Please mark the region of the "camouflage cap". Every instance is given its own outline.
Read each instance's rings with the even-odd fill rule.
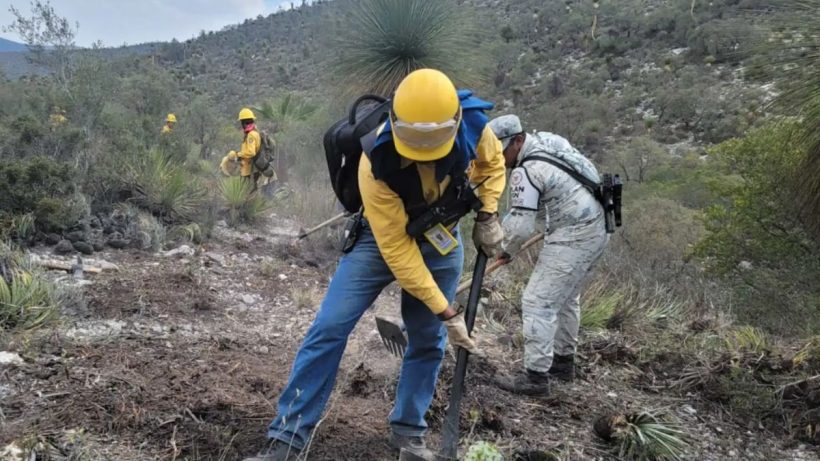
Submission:
[[[512,137],[523,132],[523,129],[519,118],[516,115],[511,114],[498,117],[489,122],[489,126],[494,133],[502,142],[503,149],[506,149]]]

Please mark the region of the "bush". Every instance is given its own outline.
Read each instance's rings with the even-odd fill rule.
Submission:
[[[28,159],[9,161],[0,163],[0,213],[9,216],[20,216],[30,214],[35,218],[34,227],[43,232],[61,232],[71,227],[89,214],[89,207],[86,198],[76,191],[74,180],[76,172],[72,167],[65,163],[43,157],[36,157]]]
[[[795,208],[794,199],[796,188],[793,179],[804,153],[797,140],[796,131],[800,127],[795,123],[787,121],[779,124],[772,124],[752,132],[744,138],[727,141],[709,150],[726,176],[724,180],[712,182],[711,186],[715,194],[724,199],[707,210],[704,222],[708,233],[698,247],[698,252],[712,272],[724,276],[733,285],[736,295],[735,311],[741,321],[785,334],[816,333],[820,328],[820,248],[809,236]]]
[[[156,150],[152,150],[145,155],[134,158],[126,168],[124,184],[132,195],[131,202],[170,223],[193,221],[206,197],[206,192],[204,188],[196,178],[192,178],[182,165],[177,164],[173,159]]]

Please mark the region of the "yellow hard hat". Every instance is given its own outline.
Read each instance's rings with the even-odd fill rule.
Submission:
[[[414,161],[434,161],[447,155],[452,149],[461,119],[461,107],[455,86],[445,74],[435,69],[419,69],[406,76],[396,89],[391,112],[391,126],[394,144],[399,154]]]
[[[166,122],[170,122],[175,123],[178,121],[173,113],[169,113],[166,118]]]
[[[255,120],[255,116],[251,109],[247,108],[242,108],[239,113],[238,118],[239,121],[248,119],[253,120]]]

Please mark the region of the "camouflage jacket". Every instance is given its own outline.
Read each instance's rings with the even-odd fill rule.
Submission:
[[[510,177],[510,210],[503,219],[504,235],[503,249],[506,253],[514,255],[525,241],[537,231],[537,221],[543,219],[547,243],[569,243],[588,238],[599,233],[605,233],[603,221],[603,208],[591,192],[567,173],[549,163],[532,159],[548,155],[569,162],[578,162],[573,169],[585,171],[583,175],[597,179],[598,175],[591,163],[578,153],[566,139],[554,134],[542,132],[537,135],[527,134],[526,139]]]

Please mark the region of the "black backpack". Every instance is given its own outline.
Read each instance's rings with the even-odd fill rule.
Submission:
[[[332,187],[336,196],[347,211],[355,213],[361,210],[362,202],[358,182],[358,168],[363,149],[362,143],[365,136],[371,135],[370,143],[375,142],[375,131],[388,117],[391,101],[382,97],[368,94],[361,96],[353,103],[347,117],[333,124],[326,132],[323,139],[323,143]]]

